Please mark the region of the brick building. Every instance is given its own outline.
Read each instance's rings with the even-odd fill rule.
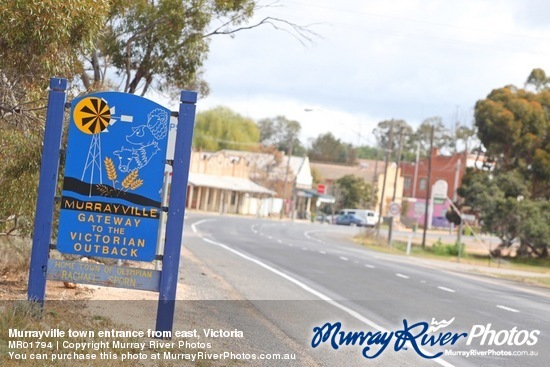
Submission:
[[[432,154],[432,166],[430,182],[428,184],[428,176],[429,158],[419,160],[418,165],[410,162],[402,162],[401,169],[403,180],[403,200],[402,221],[406,224],[424,224],[426,198],[428,193],[428,187],[431,187],[431,205],[429,209],[430,226],[439,227],[450,227],[444,215],[450,206],[446,199],[448,198],[455,202],[458,198],[456,191],[460,186],[467,167],[475,167],[479,169],[488,168],[483,154],[468,154],[464,152],[451,155],[440,155],[438,149],[433,149]]]

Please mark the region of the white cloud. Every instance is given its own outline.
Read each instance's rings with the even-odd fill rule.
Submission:
[[[505,0],[501,1],[466,0],[458,2],[435,0],[416,1],[404,0],[373,1],[353,0],[335,2],[326,0],[280,1],[285,6],[263,11],[257,18],[272,15],[302,24],[319,23],[313,29],[324,36],[306,48],[286,33],[263,27],[237,34],[235,38],[221,37],[212,39],[210,56],[206,66],[206,78],[212,89],[211,95],[197,104],[200,110],[223,104],[240,113],[257,119],[281,115],[302,122],[304,140],[329,131],[343,140],[356,144],[358,129],[363,136],[380,121],[400,117],[415,126],[429,116],[440,116],[449,123],[458,116],[465,123],[471,120],[470,114],[476,101],[483,98],[493,89],[509,84],[521,86],[532,69],[538,66],[550,72],[548,28],[536,13],[537,6],[546,6],[544,1]],[[316,112],[304,113],[304,108],[313,108]]]

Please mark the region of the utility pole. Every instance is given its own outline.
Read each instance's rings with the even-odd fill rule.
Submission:
[[[431,173],[432,165],[433,147],[434,131],[434,127],[432,124],[430,135],[430,147],[429,154],[428,169],[427,188],[427,192],[425,208],[424,222],[424,226],[422,244],[422,248],[425,249],[427,231],[428,225],[428,213],[429,207],[431,200]]]
[[[399,168],[401,160],[402,149],[404,133],[403,135],[403,128],[400,128],[400,133],[398,152],[397,160],[396,164],[397,164],[395,172],[393,189],[392,200],[392,204],[396,199],[397,183],[399,175]],[[394,217],[392,214],[389,218],[388,244],[391,246],[392,244],[393,226],[394,222]]]
[[[397,167],[398,169],[401,162],[402,149],[403,143],[403,139],[404,135],[403,133],[403,129],[401,129],[400,132],[400,136],[398,150],[397,163]],[[392,201],[395,201],[396,195],[398,174],[398,170],[396,170],[395,174],[395,178],[394,182],[393,189]]]
[[[418,170],[420,150],[420,142],[417,142],[416,156],[415,161],[415,166],[413,179],[412,198],[416,198],[416,190],[418,174]]]
[[[288,198],[287,199],[288,193],[288,182],[290,167],[290,161],[293,153],[293,149],[294,141],[292,138],[289,143],[289,147],[287,161],[284,186],[284,193],[283,197],[284,201],[283,203],[283,207],[280,214],[280,219],[282,219],[283,215],[286,210],[286,205]]]
[[[377,187],[378,177],[377,178],[378,172],[378,165],[380,150],[381,149],[377,148],[376,158],[374,171],[373,180],[372,184],[370,205],[371,209],[375,210],[376,205],[375,200],[375,192]]]
[[[382,191],[380,200],[379,213],[379,218],[377,226],[377,237],[379,234],[380,224],[382,217],[383,211],[383,206],[385,198],[385,192],[387,177],[388,164],[389,160],[389,156],[392,150],[393,138],[393,120],[391,126],[390,124],[390,129],[387,149],[385,159],[385,165],[383,183]]]

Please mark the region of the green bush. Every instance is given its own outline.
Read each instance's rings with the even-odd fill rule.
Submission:
[[[435,243],[434,243],[431,249],[433,254],[439,256],[458,256],[459,248],[457,243],[451,244],[446,244],[442,243],[440,239]],[[464,255],[464,244],[461,244],[462,248],[462,255]]]

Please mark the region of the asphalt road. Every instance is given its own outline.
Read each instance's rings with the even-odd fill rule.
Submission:
[[[423,264],[418,266],[413,259],[374,252],[354,244],[350,239],[359,229],[337,226],[191,214],[186,221],[184,247],[207,265],[209,270],[233,288],[240,300],[220,301],[219,307],[230,309],[235,327],[244,321],[238,316],[240,307],[251,308],[269,323],[279,336],[288,338],[294,349],[300,351],[305,360],[287,365],[364,366],[547,366],[550,360],[550,317],[550,292],[509,282],[455,272]],[[452,336],[467,332],[452,345],[450,341],[421,344],[421,337],[414,340],[420,348],[416,351],[411,341],[398,350],[396,333],[383,350],[381,337],[415,324],[454,320],[450,325],[430,334],[437,336],[447,333]],[[314,328],[341,322],[342,331],[369,331],[375,335],[362,345],[343,345],[334,350],[329,340],[312,349],[315,338]],[[250,336],[249,347],[269,350],[273,340],[266,340],[262,333],[252,327],[244,333]],[[367,355],[379,354],[377,358],[367,359],[361,355],[368,345]],[[409,330],[412,335],[420,334],[422,324]],[[418,355],[432,356],[440,352],[445,354],[432,360]],[[526,353],[522,357],[510,354]],[[457,352],[471,354],[459,356]]]

